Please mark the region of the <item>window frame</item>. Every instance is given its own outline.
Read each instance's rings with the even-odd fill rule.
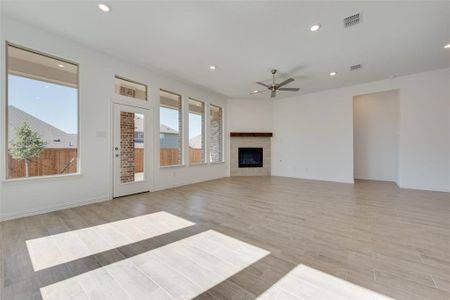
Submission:
[[[123,97],[129,100],[135,101],[133,100],[140,101],[144,101],[144,103],[149,101],[149,90],[148,85],[134,80],[129,79],[125,77],[115,74],[114,77],[114,94],[119,97]],[[115,88],[116,80],[117,79],[129,82],[134,84],[141,85],[145,87],[145,99],[142,99],[119,94],[115,92]]]
[[[180,93],[173,92],[163,88],[159,88],[159,105],[158,109],[159,117],[158,131],[160,135],[161,133],[160,129],[161,123],[161,92],[168,93],[179,97],[180,103],[180,107],[178,111],[179,113],[179,124],[181,125],[178,129],[178,133],[180,141],[179,150],[181,154],[181,159],[177,164],[169,165],[161,165],[161,160],[159,157],[159,168],[167,168],[180,167],[184,167],[186,162],[184,144],[185,146],[185,140],[184,136],[185,128],[185,123],[184,110],[185,108],[183,95],[179,94]],[[159,153],[161,150],[161,140],[159,137]]]
[[[208,142],[207,133],[207,120],[206,116],[207,108],[208,107],[206,101],[199,100],[195,98],[191,97],[188,97],[187,105],[188,123],[188,151],[187,158],[188,156],[189,165],[192,166],[207,164],[208,163],[207,158],[207,140]],[[202,103],[203,107],[202,125],[202,129],[201,136],[202,134],[203,151],[202,160],[201,162],[193,163],[190,162],[190,155],[189,153],[190,149],[189,144],[190,140],[189,135],[190,124],[189,119],[190,109],[189,105],[190,105],[189,101],[192,101],[190,100],[197,102]]]
[[[208,162],[210,164],[221,164],[226,162],[225,157],[225,132],[224,123],[225,119],[224,114],[224,110],[223,106],[215,104],[209,103],[208,108],[208,157],[209,155]],[[211,161],[211,149],[210,145],[211,137],[210,139],[211,131],[211,108],[213,107],[220,108],[221,114],[221,132],[222,136],[220,140],[221,144],[220,151],[221,149],[221,160],[217,161]]]
[[[2,178],[4,182],[26,181],[33,180],[47,179],[78,176],[82,175],[81,164],[81,150],[80,113],[80,64],[71,60],[67,59],[25,46],[10,42],[6,40],[5,43],[5,53],[4,57],[5,61],[5,68],[4,72],[5,76],[5,90],[4,113],[4,137],[2,142],[5,142],[3,159],[5,168]],[[57,174],[37,176],[9,178],[9,162],[8,155],[9,151],[8,147],[9,129],[9,121],[8,123],[9,112],[8,108],[9,102],[9,79],[8,81],[9,73],[9,46],[20,50],[27,51],[31,53],[53,59],[70,64],[75,65],[77,68],[76,81],[77,79],[77,103],[76,107],[77,121],[77,172],[71,173]],[[45,82],[45,80],[39,80]],[[53,82],[48,82],[53,84]]]

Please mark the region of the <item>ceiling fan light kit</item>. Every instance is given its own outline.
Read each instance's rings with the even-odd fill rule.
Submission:
[[[277,91],[287,91],[296,92],[300,90],[300,88],[288,88],[282,87],[294,81],[296,79],[292,78],[289,78],[280,83],[276,83],[275,81],[275,77],[277,73],[277,69],[273,69],[272,71],[271,69],[272,77],[273,77],[272,84],[266,84],[262,82],[256,82],[256,84],[260,85],[266,88],[265,90],[257,91],[255,90],[254,92],[250,93],[251,95],[256,94],[257,94],[269,91],[271,92],[271,98],[275,98],[277,93]]]

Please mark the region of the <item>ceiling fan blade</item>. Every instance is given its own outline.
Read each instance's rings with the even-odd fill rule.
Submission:
[[[279,84],[278,83],[278,87],[281,87],[295,80],[296,79],[290,78],[284,81]]]
[[[276,90],[272,90],[271,94],[271,98],[274,98],[276,95]]]
[[[268,88],[270,88],[270,86],[264,83],[260,82],[256,82],[256,84],[258,84]]]
[[[299,88],[280,88],[277,90],[284,91],[298,91],[301,89]]]
[[[267,92],[267,90],[263,90],[261,91],[253,92],[249,93],[250,95],[262,93]]]

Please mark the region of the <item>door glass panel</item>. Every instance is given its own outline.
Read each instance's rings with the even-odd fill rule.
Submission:
[[[135,182],[144,180],[144,115],[142,114],[122,111],[120,114],[120,168],[121,172],[120,177],[120,182],[123,183]]]

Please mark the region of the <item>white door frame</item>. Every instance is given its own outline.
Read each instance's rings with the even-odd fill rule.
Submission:
[[[150,128],[151,118],[150,109],[145,108],[138,106],[129,105],[113,102],[112,117],[113,122],[112,139],[113,178],[112,191],[113,198],[138,193],[150,191],[151,164],[150,163],[152,158],[151,154],[151,144],[152,146],[151,137],[152,137]],[[120,183],[120,112],[122,111],[143,114],[144,116],[144,177],[142,181],[125,183]]]

